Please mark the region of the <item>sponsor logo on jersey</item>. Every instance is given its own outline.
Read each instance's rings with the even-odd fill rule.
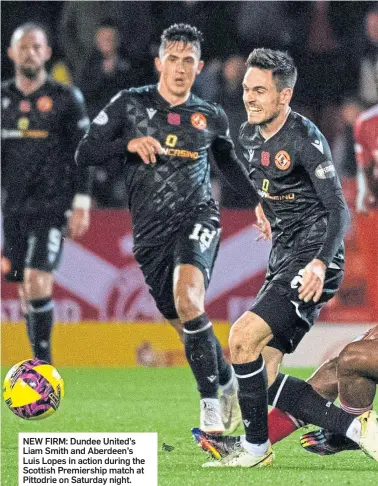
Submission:
[[[157,110],[153,108],[146,108],[147,114],[148,114],[148,118],[151,120],[157,112]]]
[[[260,196],[260,197],[272,200],[281,201],[290,200],[294,200],[295,198],[295,194],[293,193],[284,194],[280,195],[274,195],[264,191],[260,189],[257,190],[257,191]]]
[[[31,111],[31,105],[29,101],[27,100],[21,100],[19,104],[19,110],[24,113],[27,113]]]
[[[103,125],[107,124],[107,123],[109,119],[107,114],[103,111],[101,111],[95,118],[92,122],[98,125]]]
[[[1,132],[1,138],[5,139],[9,139],[32,138],[48,138],[49,134],[50,133],[46,130],[26,130],[28,129],[20,130],[11,130],[3,129]]]
[[[318,179],[327,179],[335,177],[336,173],[335,167],[332,163],[331,161],[327,161],[318,165],[315,170],[315,174]]]
[[[206,129],[207,125],[207,120],[205,116],[201,113],[196,112],[191,115],[191,123],[195,128],[199,130],[203,130]]]
[[[175,125],[180,125],[181,123],[181,117],[179,114],[175,113],[168,113],[168,124]]]
[[[270,163],[270,153],[265,151],[262,151],[261,156],[261,163],[262,165],[268,167]]]
[[[26,117],[22,117],[18,119],[17,126],[19,130],[27,130],[29,127],[29,119]]]
[[[274,159],[276,167],[281,170],[283,171],[288,170],[291,164],[291,158],[287,151],[281,150],[275,155],[275,159]]]
[[[53,105],[53,101],[51,97],[46,96],[42,96],[40,97],[39,97],[36,104],[37,108],[40,112],[48,112],[52,110]]]
[[[190,158],[194,160],[198,159],[198,152],[192,152],[188,150],[183,149],[179,149],[169,148],[164,147],[162,150],[162,154],[168,156],[173,157]]]
[[[310,143],[316,148],[323,154],[324,154],[324,150],[323,145],[321,141],[321,140],[318,140],[318,139],[313,142]]]

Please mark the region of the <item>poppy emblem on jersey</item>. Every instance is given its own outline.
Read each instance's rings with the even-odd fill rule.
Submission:
[[[265,151],[262,151],[261,156],[261,163],[262,165],[268,167],[270,163],[270,153]]]
[[[37,101],[37,107],[40,112],[48,112],[52,110],[53,105],[53,101],[51,97],[45,96],[41,96]]]
[[[281,170],[283,171],[288,170],[291,164],[291,160],[290,156],[287,151],[281,150],[275,155],[275,159],[274,159],[276,167]]]
[[[9,106],[11,102],[10,98],[6,97],[5,97],[3,98],[2,99],[2,105],[3,109],[7,109]]]
[[[25,100],[21,100],[19,104],[19,110],[24,113],[26,113],[30,112],[31,108],[31,105],[29,101]]]
[[[197,113],[192,114],[191,117],[191,123],[195,128],[199,130],[202,130],[206,129],[207,125],[207,120],[205,116],[201,113],[195,112]]]
[[[181,123],[181,117],[179,114],[175,113],[168,113],[168,124],[175,125],[180,125]]]

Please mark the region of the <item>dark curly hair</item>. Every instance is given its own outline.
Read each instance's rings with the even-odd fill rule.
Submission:
[[[297,69],[291,56],[286,52],[264,48],[255,48],[250,54],[246,62],[247,68],[254,67],[266,70],[271,70],[273,78],[275,81],[278,91],[281,91],[285,88],[289,88],[293,89],[296,83],[297,77]]]
[[[174,24],[164,30],[161,36],[161,42],[159,50],[160,57],[170,43],[183,42],[186,47],[187,44],[191,44],[197,52],[199,57],[201,56],[201,42],[203,42],[203,37],[202,33],[195,27],[188,24],[179,23],[181,24]]]

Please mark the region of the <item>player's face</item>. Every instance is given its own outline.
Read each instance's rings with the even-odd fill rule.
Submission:
[[[16,38],[8,51],[9,56],[15,64],[16,70],[29,79],[34,79],[43,68],[46,62],[50,57],[51,53],[50,47],[48,45],[46,37],[43,31],[36,30],[23,33],[18,39]]]
[[[160,75],[159,87],[163,95],[165,94],[176,97],[185,97],[189,92],[197,75],[202,71],[203,63],[199,58],[198,54],[191,44],[186,45],[182,42],[171,42],[164,51],[164,55],[156,59],[156,67]]]
[[[272,71],[268,70],[251,67],[247,71],[244,77],[243,84],[243,99],[248,117],[248,123],[261,125],[268,124],[277,118],[284,110],[290,99],[288,96],[291,91],[288,87],[279,92],[272,75]]]

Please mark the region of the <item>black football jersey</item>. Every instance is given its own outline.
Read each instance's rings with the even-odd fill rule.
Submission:
[[[2,183],[5,199],[3,207],[4,214],[15,213],[31,214],[50,213],[61,215],[71,206],[74,193],[88,193],[88,180],[78,175],[74,155],[78,143],[89,127],[89,120],[86,113],[82,93],[76,88],[58,83],[48,78],[38,90],[31,94],[25,95],[17,89],[15,79],[2,83]]]
[[[120,91],[93,121],[89,131],[79,146],[77,154],[79,165],[103,164],[116,154],[125,157],[125,173],[128,196],[128,206],[132,215],[135,243],[150,246],[160,244],[185,221],[186,215],[199,205],[214,204],[211,199],[209,149],[217,143],[226,147],[226,154],[233,150],[233,143],[229,137],[228,121],[223,109],[216,104],[205,101],[191,94],[185,103],[172,107],[159,93],[156,85]],[[151,136],[158,140],[163,148],[163,155],[157,155],[157,165],[145,165],[137,154],[127,152],[127,144],[132,138]]]
[[[270,138],[264,139],[260,132],[259,126],[246,123],[241,126],[239,138],[250,177],[259,196],[265,213],[271,224],[273,235],[273,241],[287,247],[288,251],[295,251],[299,242],[301,248],[320,249],[326,240],[330,210],[347,211],[339,179],[332,161],[332,155],[326,139],[315,125],[305,117],[291,111],[282,128]],[[330,253],[324,256],[324,261],[329,264],[334,258],[338,261],[338,266],[342,266],[343,258],[343,245],[341,237]]]

